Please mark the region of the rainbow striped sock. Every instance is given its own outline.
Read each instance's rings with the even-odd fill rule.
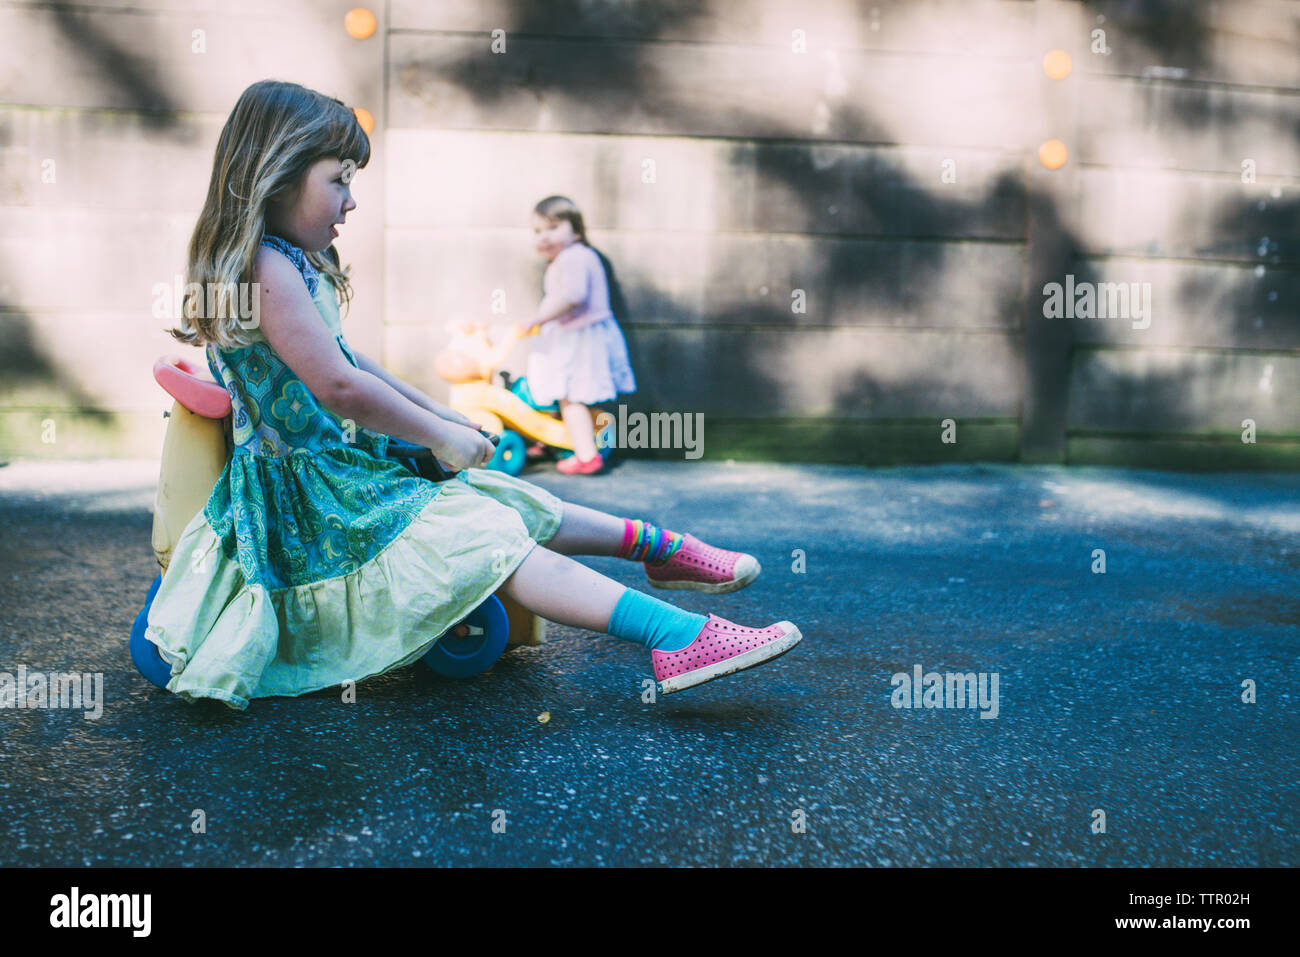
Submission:
[[[684,536],[666,529],[662,529],[647,521],[624,519],[625,528],[622,542],[615,556],[659,566],[665,563],[684,545]]]

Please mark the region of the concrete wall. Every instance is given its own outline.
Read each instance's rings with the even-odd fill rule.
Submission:
[[[641,387],[630,408],[705,413],[705,455],[878,462],[996,459],[1257,467],[1300,464],[1300,346],[1297,203],[1300,175],[1300,9],[1294,3],[1052,2],[1016,0],[604,2],[394,1],[373,8],[380,26],[370,39],[354,40],[342,28],[350,2],[93,3],[0,5],[0,455],[157,454],[165,400],[148,373],[154,357],[178,349],[150,313],[153,285],[177,274],[206,185],[216,135],[239,91],[261,77],[299,80],[374,114],[374,159],[352,184],[359,205],[338,245],[358,292],[344,327],[351,343],[437,396],[446,392],[431,370],[447,318],[512,319],[536,306],[542,265],[530,251],[529,209],[544,194],[568,193],[586,210],[592,241],[614,261],[632,311],[625,325]],[[1073,281],[1151,283],[1151,322],[1045,318],[1042,288]],[[1039,163],[1039,145],[1053,138],[1067,145],[1066,165],[1051,171]],[[1042,59],[1053,48],[1070,53],[1070,74],[1050,79]],[[955,420],[957,443],[941,442],[942,419]],[[1257,443],[1241,443],[1242,420],[1256,422]],[[505,52],[493,52],[492,31],[504,30]],[[506,317],[492,314],[493,295],[504,296]]]

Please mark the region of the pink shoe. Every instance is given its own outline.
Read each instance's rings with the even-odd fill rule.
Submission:
[[[761,571],[761,566],[753,556],[744,553],[725,550],[707,544],[690,534],[685,534],[683,544],[666,563],[658,566],[643,562],[650,585],[663,589],[687,589],[717,594],[737,591],[752,582]]]
[[[655,677],[661,694],[668,694],[771,661],[793,648],[801,639],[801,633],[791,622],[785,621],[760,629],[744,627],[710,614],[707,622],[693,642],[683,649],[667,652],[653,649],[651,654]]]
[[[556,469],[561,473],[571,475],[591,475],[598,474],[603,468],[605,462],[599,454],[588,460],[580,461],[576,454],[557,462]]]

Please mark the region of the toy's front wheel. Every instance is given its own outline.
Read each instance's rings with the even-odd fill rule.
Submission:
[[[457,678],[470,677],[487,671],[505,651],[509,635],[509,621],[503,604],[494,594],[475,609],[466,619],[447,631],[421,659],[426,665],[439,674]]]
[[[512,430],[507,430],[500,432],[500,439],[496,452],[487,467],[517,477],[523,470],[527,462],[527,443],[523,436]]]
[[[158,687],[165,689],[171,677],[171,667],[163,660],[156,646],[145,637],[148,615],[153,601],[161,582],[161,575],[156,577],[148,592],[144,606],[134,623],[129,640],[129,650],[133,663],[145,678]]]

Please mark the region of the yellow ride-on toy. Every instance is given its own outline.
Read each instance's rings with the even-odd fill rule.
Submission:
[[[514,476],[520,474],[526,465],[529,443],[540,443],[563,454],[572,454],[574,450],[567,428],[559,415],[559,404],[541,405],[533,399],[525,377],[513,378],[499,368],[517,341],[538,332],[522,333],[517,326],[498,344],[493,344],[486,324],[449,323],[447,327],[452,334],[451,340],[434,358],[434,369],[439,376],[451,384],[448,405],[480,425],[487,431],[500,434],[496,455],[487,466]],[[501,386],[493,382],[498,376],[503,380]]]
[[[153,583],[132,630],[129,644],[132,661],[147,679],[164,689],[171,678],[170,668],[145,636],[149,610],[162,578],[172,564],[173,551],[187,525],[205,507],[214,486],[224,470],[231,448],[231,403],[227,391],[186,360],[169,355],[154,364],[154,378],[175,400],[167,419],[152,531],[152,544],[161,572]],[[466,677],[488,670],[509,644],[541,644],[545,639],[545,622],[504,595],[493,595],[461,622],[439,637],[421,660],[436,672],[453,677]],[[435,481],[450,478],[429,450],[391,438],[388,455],[416,475]]]

